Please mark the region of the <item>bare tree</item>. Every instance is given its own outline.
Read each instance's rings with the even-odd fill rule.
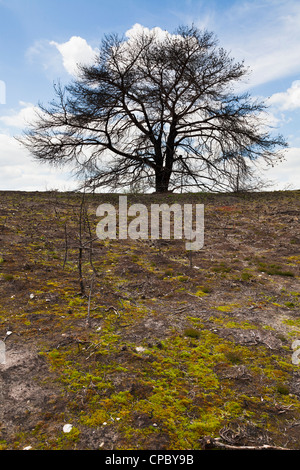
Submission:
[[[243,179],[251,174],[247,162],[262,158],[269,162],[283,158],[283,148],[287,146],[282,136],[274,136],[261,120],[266,108],[265,103],[254,100],[248,93],[241,94],[235,93],[234,88],[249,73],[243,62],[237,64],[224,49],[220,48],[213,33],[199,30],[193,27],[180,27],[173,35],[155,28],[151,31],[142,29],[128,39],[112,35],[106,36],[93,66],[79,66],[79,77],[65,87],[55,84],[56,99],[46,107],[41,104],[37,120],[25,133],[21,140],[37,160],[58,165],[72,163],[78,177],[84,177],[86,187],[96,188],[105,186],[113,189],[135,185],[153,188],[159,193],[180,188],[198,188],[206,190],[220,190],[230,188],[233,174],[243,171]]]

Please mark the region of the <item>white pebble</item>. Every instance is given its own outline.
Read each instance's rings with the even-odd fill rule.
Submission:
[[[72,429],[73,426],[70,424],[65,424],[63,427],[63,432],[65,433],[69,433]]]

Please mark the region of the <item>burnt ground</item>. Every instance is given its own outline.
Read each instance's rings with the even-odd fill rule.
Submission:
[[[80,194],[54,192],[28,193],[0,192],[0,340],[5,341],[6,362],[0,365],[0,449],[87,450],[104,449],[202,449],[203,437],[220,438],[224,444],[240,446],[257,446],[268,445],[300,449],[300,367],[294,341],[300,339],[300,292],[299,277],[300,255],[300,191],[212,195],[206,194],[128,195],[128,203],[197,203],[205,206],[205,245],[189,257],[183,240],[97,240],[96,235],[96,207],[104,201],[118,206],[118,195],[87,195],[83,206]],[[69,433],[62,431],[65,424],[73,425]],[[78,278],[81,252],[82,284]]]

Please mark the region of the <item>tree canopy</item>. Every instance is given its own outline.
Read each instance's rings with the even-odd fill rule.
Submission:
[[[236,182],[244,184],[253,177],[251,163],[260,159],[271,162],[281,159],[286,143],[281,135],[274,136],[264,121],[267,106],[263,101],[255,100],[247,93],[236,93],[236,86],[247,76],[248,71],[243,62],[237,62],[220,46],[214,33],[191,27],[181,26],[172,34],[157,28],[150,30],[141,28],[128,38],[121,38],[114,34],[104,37],[93,66],[79,66],[77,78],[64,87],[59,84],[54,86],[56,97],[48,106],[41,105],[36,121],[25,131],[22,141],[37,160],[58,165],[72,163],[78,176],[83,177],[85,186],[95,188],[109,187],[114,189],[137,185],[160,192],[182,188],[187,189],[222,190],[232,188]]]

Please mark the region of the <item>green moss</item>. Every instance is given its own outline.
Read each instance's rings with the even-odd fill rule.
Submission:
[[[189,277],[187,276],[181,275],[177,277],[178,281],[183,282],[187,282],[189,279]]]
[[[299,318],[297,319],[287,319],[283,320],[283,324],[285,324],[291,326],[300,327],[300,320]]]
[[[293,272],[283,270],[281,266],[276,264],[269,264],[261,262],[258,263],[259,269],[259,270],[266,273],[267,274],[272,275],[276,275],[293,277],[295,276]]]
[[[231,312],[234,308],[238,308],[241,306],[238,304],[233,303],[231,304],[225,305],[214,307],[213,308],[222,312]]]
[[[63,273],[56,268],[61,266],[64,254],[64,238],[53,238],[53,244],[46,245],[50,238],[32,234],[32,243],[26,251],[26,262],[34,264],[34,270],[13,274],[30,285],[36,299],[15,313],[14,306],[19,292],[1,313],[3,332],[8,325],[17,323],[16,329],[25,340],[28,332],[38,332],[39,346],[42,344],[51,374],[44,380],[51,380],[51,387],[57,385],[67,402],[41,417],[41,424],[23,434],[16,435],[13,445],[20,448],[30,442],[36,442],[35,448],[76,449],[81,439],[85,442],[80,430],[85,436],[96,431],[100,436],[117,436],[118,449],[199,449],[203,435],[220,436],[220,429],[237,421],[241,428],[251,420],[257,426],[264,420],[264,429],[284,429],[286,414],[278,414],[277,406],[292,406],[293,418],[297,419],[298,399],[288,393],[294,372],[298,370],[291,362],[290,341],[276,353],[261,345],[241,345],[223,338],[236,337],[230,329],[277,329],[278,322],[273,327],[252,324],[249,311],[249,321],[242,321],[230,313],[239,308],[252,305],[256,307],[267,307],[270,316],[281,313],[274,305],[296,309],[299,305],[299,292],[287,292],[292,287],[278,288],[278,280],[257,278],[257,271],[237,269],[242,265],[242,251],[224,253],[224,262],[217,262],[211,267],[210,256],[206,259],[198,252],[194,262],[202,268],[186,276],[187,259],[184,257],[184,248],[171,244],[163,249],[163,261],[155,249],[149,248],[149,259],[143,245],[105,241],[101,244],[102,254],[94,260],[94,266],[104,275],[98,277],[92,297],[90,328],[86,328],[84,322],[78,319],[87,315],[87,300],[78,296],[78,273],[76,259],[79,251],[69,249],[69,259]],[[144,287],[132,292],[132,285],[141,275],[129,269],[136,263],[146,272],[151,299],[139,300]],[[260,287],[264,292],[254,292],[256,283],[247,286],[242,283],[231,287],[225,298],[223,277],[248,282],[256,272],[256,280],[264,279]],[[193,310],[201,318],[188,316],[192,293],[207,308],[214,308],[209,319],[205,309]],[[299,336],[300,321],[296,317],[286,321],[285,329]],[[259,265],[257,260],[247,260],[260,269],[267,267],[276,275],[276,269],[284,274],[285,268],[267,263]],[[65,422],[75,423],[70,434],[52,431]],[[54,292],[59,298],[57,302],[51,301],[45,311],[45,295]],[[86,279],[90,279],[92,274],[88,261],[82,265]],[[169,291],[174,297],[167,308],[164,294]],[[37,280],[36,270],[51,267],[52,270],[43,271],[43,277]],[[15,248],[23,254],[25,247],[17,244]],[[156,319],[162,327],[151,329]],[[241,289],[236,299],[232,296],[239,286]],[[71,235],[72,217],[67,218]],[[298,259],[286,259],[295,266]],[[68,340],[59,336],[68,331]],[[50,333],[46,343],[44,329]],[[63,235],[63,223],[57,225]],[[5,256],[16,255],[5,250]],[[257,296],[264,297],[262,302],[257,301]],[[177,305],[179,313],[171,310]],[[47,315],[56,322],[48,322]],[[169,312],[166,318],[162,319],[164,312]],[[70,306],[73,314],[67,315]],[[144,346],[138,353],[137,346]],[[6,442],[0,443],[6,449]]]
[[[81,297],[77,297],[69,301],[69,305],[70,307],[79,306],[85,305],[85,307],[87,303],[86,300]]]
[[[219,306],[215,308],[218,310],[224,312],[231,312],[232,310],[232,306],[226,305],[222,306]]]
[[[200,336],[200,332],[197,330],[193,328],[188,328],[184,330],[184,335],[192,338],[198,339]]]
[[[209,286],[204,286],[201,288],[202,292],[203,292],[207,294],[212,293],[213,291],[213,289]]]
[[[169,277],[171,276],[169,276],[165,278],[164,279],[172,281],[186,282],[190,280],[191,279],[187,276],[179,274],[180,275]]]
[[[289,395],[289,389],[286,385],[282,384],[278,384],[276,388],[276,390],[279,394],[284,395]]]
[[[175,271],[171,268],[167,269],[164,273],[164,276],[169,277],[167,276],[171,276],[173,275],[173,271]]]
[[[243,271],[241,274],[241,280],[244,281],[249,281],[252,277],[253,279],[253,275],[247,271]]]
[[[1,440],[0,443],[0,450],[4,450],[8,449],[8,445],[6,441],[5,440]]]
[[[85,414],[80,417],[80,424],[91,427],[98,427],[103,426],[103,423],[107,423],[108,420],[109,422],[110,416],[102,405],[99,408],[91,413]]]
[[[2,279],[5,281],[10,281],[14,279],[14,275],[13,274],[5,273],[1,275]]]
[[[204,288],[200,290],[195,291],[197,292],[194,294],[198,297],[204,297],[209,294],[203,290]]]
[[[66,443],[75,443],[80,439],[80,435],[81,433],[79,429],[73,426],[70,432],[68,433],[64,433],[62,439],[63,442]]]
[[[233,364],[241,364],[243,361],[242,356],[240,353],[233,351],[229,351],[225,353],[225,356],[228,361]]]

